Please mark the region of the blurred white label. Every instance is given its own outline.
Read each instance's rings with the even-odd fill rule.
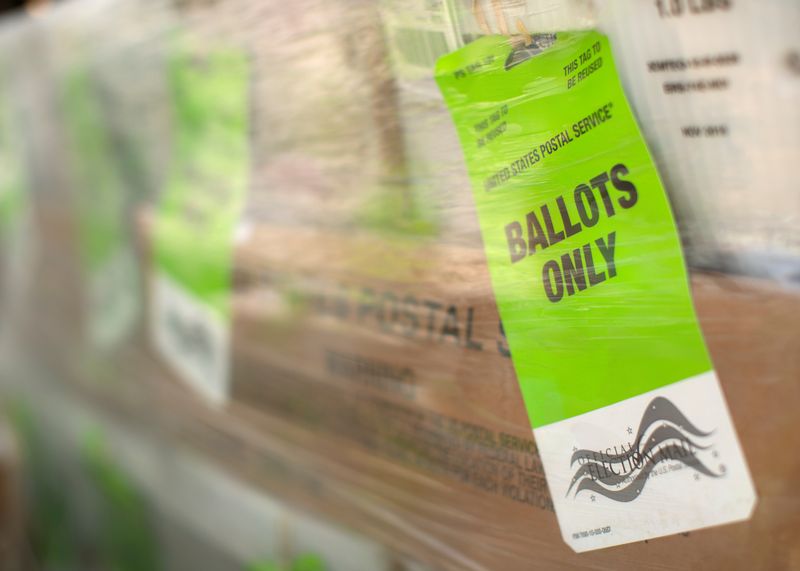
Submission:
[[[152,323],[154,339],[158,350],[181,377],[203,396],[213,404],[224,404],[228,393],[229,349],[230,337],[228,324],[224,318],[162,272],[157,272],[153,278],[153,305]]]

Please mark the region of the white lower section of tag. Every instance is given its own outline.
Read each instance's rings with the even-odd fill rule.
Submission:
[[[222,405],[227,398],[228,392],[230,334],[228,324],[224,318],[178,283],[159,271],[153,278],[152,328],[156,347],[183,379],[213,404]]]
[[[711,371],[582,415],[539,428],[534,430],[564,540],[577,552],[581,552],[748,519],[755,507],[756,499],[752,481],[715,373]]]

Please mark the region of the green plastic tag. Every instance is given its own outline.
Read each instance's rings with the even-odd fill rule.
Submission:
[[[107,118],[102,112],[99,95],[89,69],[81,64],[65,76],[62,100],[65,125],[70,151],[68,155],[72,173],[80,254],[85,270],[84,288],[89,340],[93,348],[107,349],[118,346],[129,336],[140,313],[139,275],[132,234],[127,215],[131,202],[131,189],[122,175],[123,166],[115,150],[113,138]]]
[[[199,55],[181,54],[172,61],[169,70],[170,87],[173,95],[173,155],[167,182],[160,203],[155,231],[155,254],[160,269],[221,315],[227,315],[233,234],[245,199],[249,160],[248,131],[248,67],[246,58],[238,49],[220,49]]]
[[[678,235],[661,181],[620,85],[607,38],[595,31],[536,35],[527,45],[497,36],[485,37],[438,61],[437,80],[454,119],[467,162],[493,285],[523,397],[541,453],[565,540],[580,551],[746,518],[755,500],[748,473],[694,313]],[[651,473],[674,463],[702,474],[709,488],[685,490],[689,469],[663,486],[647,483]],[[717,450],[725,449],[726,464],[711,468],[716,459],[685,443],[698,441],[699,435],[714,436]],[[644,494],[663,503],[658,514],[646,508],[609,509],[609,505],[629,504]],[[651,432],[660,421],[675,431]],[[695,436],[685,431],[690,424],[703,428]]]
[[[618,81],[606,38],[596,33],[559,34],[550,48],[514,66],[515,54],[504,37],[486,37],[439,61],[437,78],[455,120],[468,164],[497,300],[532,425],[538,427],[580,414],[712,369],[693,311],[678,236],[661,182]],[[569,69],[588,57],[582,80],[574,84]]]
[[[10,231],[24,207],[26,186],[23,174],[23,158],[19,150],[18,142],[15,143],[12,128],[12,117],[9,111],[10,105],[5,96],[6,94],[0,91],[0,231],[4,234]]]
[[[17,246],[16,241],[22,221],[29,207],[28,187],[25,169],[25,159],[18,131],[19,121],[16,120],[13,103],[9,89],[7,71],[0,65],[0,239],[0,250],[4,256],[11,254],[7,250]],[[3,268],[7,272],[9,268]]]
[[[170,169],[157,214],[154,232],[154,249],[157,271],[153,281],[154,335],[157,347],[179,374],[213,402],[222,403],[227,395],[229,360],[229,301],[234,234],[246,194],[249,169],[248,118],[248,62],[242,51],[231,48],[218,48],[210,51],[183,51],[171,62],[169,76],[173,99],[173,152]]]
[[[114,157],[114,150],[110,134],[99,111],[99,101],[94,91],[88,69],[81,67],[67,76],[64,82],[64,115],[70,146],[74,151],[70,156],[73,169],[78,213],[80,249],[84,262],[91,271],[105,265],[125,243],[123,216],[126,205],[126,190]]]
[[[27,121],[13,87],[13,76],[6,67],[7,62],[0,60],[0,316],[0,328],[13,327],[15,308],[26,307],[25,299],[31,290],[30,283],[32,276],[31,268],[35,267],[37,254],[36,237],[33,231],[33,202],[31,198],[30,173],[25,146]]]

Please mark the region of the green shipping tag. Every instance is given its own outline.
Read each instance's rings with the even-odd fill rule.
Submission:
[[[678,236],[660,179],[620,85],[607,39],[596,31],[536,35],[529,45],[512,47],[507,37],[485,37],[438,61],[437,80],[453,116],[466,158],[498,306],[565,540],[578,552],[748,518],[755,500],[750,477],[693,310]]]
[[[13,128],[13,117],[7,95],[2,89],[6,87],[0,83],[0,235],[3,239],[0,245],[4,247],[25,207],[27,187],[23,171],[24,161],[21,151],[19,141],[15,140]]]
[[[100,101],[88,69],[81,67],[68,74],[64,82],[63,107],[67,134],[72,152],[69,156],[75,192],[80,253],[85,271],[85,299],[88,339],[93,349],[111,349],[123,343],[131,333],[141,309],[138,268],[126,213],[130,203],[130,191],[122,175],[122,166],[115,154],[110,126],[101,112]]]
[[[173,97],[173,154],[166,187],[163,191],[154,229],[154,249],[157,271],[153,281],[153,322],[155,343],[168,362],[202,394],[215,403],[223,402],[227,393],[229,362],[229,300],[234,233],[245,200],[249,168],[248,117],[248,63],[241,50],[217,49],[204,53],[181,53],[170,65],[170,85]]]
[[[24,114],[18,113],[11,89],[11,81],[4,63],[0,61],[0,309],[3,319],[0,329],[13,321],[14,307],[25,306],[23,301],[30,288],[31,268],[35,267],[38,249],[33,228],[33,205],[30,197],[29,176],[26,164],[21,124],[25,123]]]

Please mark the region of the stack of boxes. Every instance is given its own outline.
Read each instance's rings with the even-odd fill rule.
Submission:
[[[761,500],[751,522],[577,556],[562,542],[493,296],[464,161],[452,122],[433,80],[435,58],[486,32],[535,33],[595,26],[593,4],[582,1],[431,2],[361,1],[304,0],[290,3],[190,2],[164,8],[156,25],[131,36],[119,61],[164,63],[170,53],[172,32],[199,34],[211,44],[234,44],[246,54],[249,68],[250,159],[248,193],[240,223],[231,237],[230,366],[225,400],[211,404],[159,353],[150,337],[148,281],[154,272],[152,229],[158,218],[157,194],[169,163],[171,131],[168,91],[158,78],[131,93],[120,70],[104,74],[105,111],[115,143],[130,150],[119,167],[136,195],[126,206],[124,221],[137,227],[135,244],[142,300],[136,326],[115,351],[87,347],[73,334],[74,324],[89,320],[77,241],[79,218],[68,204],[103,189],[78,188],[62,161],[85,158],[47,147],[48,167],[37,174],[38,233],[44,245],[34,273],[37,293],[24,346],[45,367],[77,382],[82,399],[121,414],[131,424],[154,423],[169,446],[201,452],[234,476],[440,569],[621,568],[787,568],[799,561],[792,532],[800,523],[792,484],[800,464],[782,443],[799,428],[793,406],[798,402],[799,348],[793,332],[800,315],[800,297],[765,280],[695,272],[692,283],[697,311]],[[659,153],[657,121],[641,106],[634,86],[632,103]],[[693,204],[668,175],[673,199]],[[59,124],[53,101],[41,103],[53,125]],[[624,45],[624,30],[604,21]]]

